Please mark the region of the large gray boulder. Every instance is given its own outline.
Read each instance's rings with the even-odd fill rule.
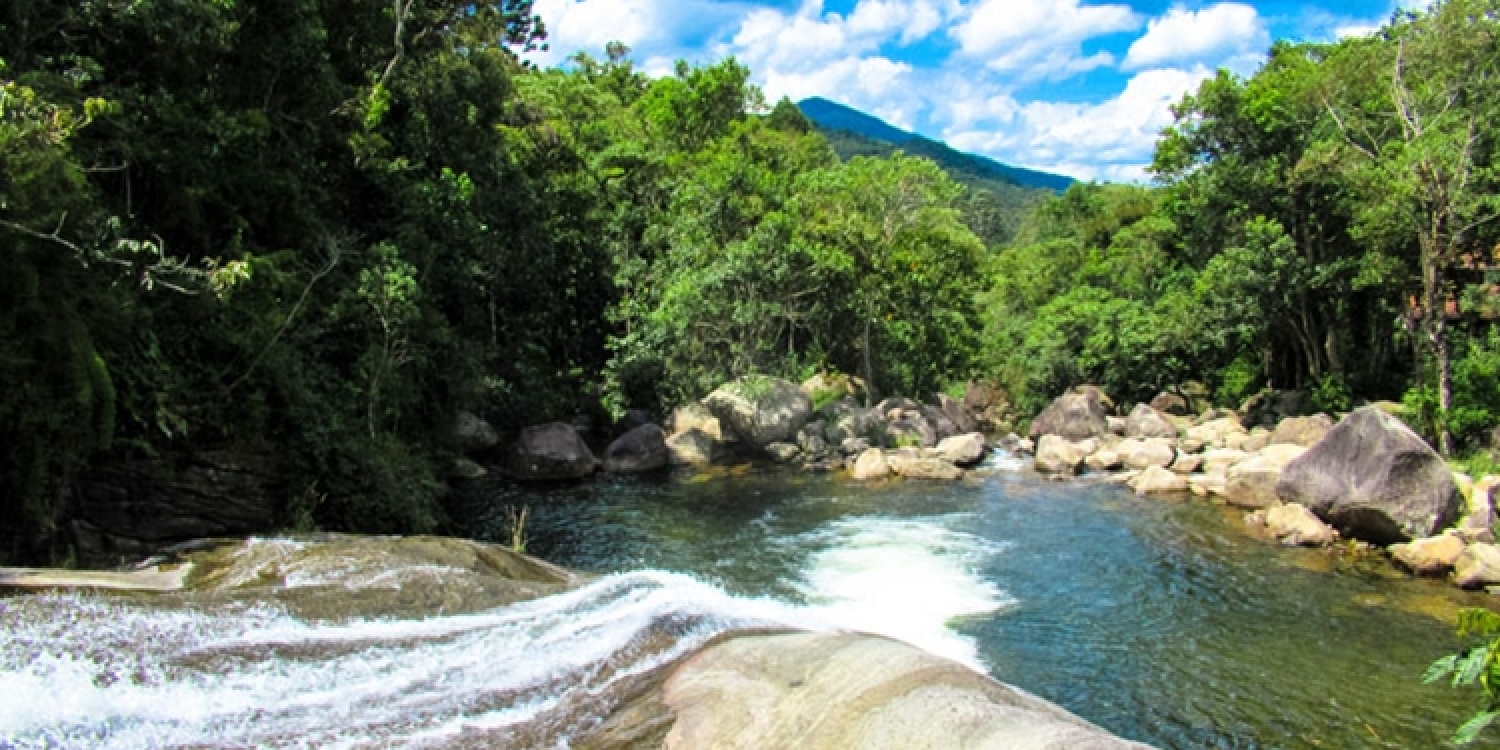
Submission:
[[[1108,434],[1107,412],[1102,395],[1096,388],[1086,387],[1069,391],[1056,399],[1033,420],[1030,429],[1030,437],[1037,438],[1046,435],[1056,435],[1070,441],[1076,441]]]
[[[1138,404],[1126,418],[1125,436],[1132,438],[1163,438],[1174,439],[1178,436],[1176,427],[1152,407],[1145,404]]]
[[[1286,466],[1276,486],[1276,493],[1286,502],[1301,502],[1347,536],[1386,545],[1436,534],[1459,518],[1463,507],[1450,470],[1440,456],[1401,421],[1369,405],[1353,411],[1307,452]]]
[[[747,376],[720,387],[703,400],[710,411],[740,439],[758,448],[763,448],[771,443],[794,441],[797,433],[809,420],[812,410],[811,398],[797,385],[785,380],[764,376]]]
[[[931,405],[922,405],[919,410],[923,418],[933,429],[937,439],[941,440],[961,433],[957,425],[940,407]]]
[[[597,460],[574,427],[561,421],[523,428],[505,466],[511,475],[521,480],[554,480],[575,479],[590,475],[597,467]]]
[[[886,427],[886,443],[892,447],[918,446],[924,448],[930,448],[936,445],[939,438],[937,431],[920,412],[913,410],[891,410],[895,416]]]
[[[918,748],[963,748],[979,750],[1148,750],[1148,746],[1120,739],[1042,699],[1003,684],[969,668],[893,640],[869,635],[825,633],[742,635],[718,641],[683,662],[662,685],[659,698],[641,702],[645,706],[662,706],[673,718],[661,746],[666,750],[793,748],[801,750],[910,750]],[[627,723],[641,725],[640,717],[632,716]]]
[[[603,467],[606,471],[618,473],[635,473],[656,470],[666,467],[671,462],[671,452],[668,448],[664,432],[657,425],[648,423],[631,429],[612,442],[604,452]]]
[[[976,432],[980,429],[978,423],[968,411],[962,402],[944,393],[936,394],[937,406],[947,418],[953,422],[959,434],[963,434]]]

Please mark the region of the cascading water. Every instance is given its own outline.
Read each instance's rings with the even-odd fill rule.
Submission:
[[[902,482],[868,485],[781,472],[708,479],[602,480],[585,486],[503,490],[492,504],[532,507],[531,550],[561,565],[613,574],[584,583],[537,584],[524,601],[484,586],[465,557],[379,539],[367,565],[338,556],[301,560],[299,542],[264,540],[245,545],[244,561],[213,580],[246,596],[33,595],[0,600],[0,748],[345,747],[574,747],[660,675],[659,669],[731,629],[849,629],[885,634],[970,665],[1054,702],[1121,735],[1167,748],[1402,748],[1435,746],[1474,709],[1467,696],[1418,682],[1426,663],[1459,647],[1443,617],[1478,600],[1441,585],[1355,569],[1337,571],[1322,552],[1276,549],[1244,535],[1238,514],[1200,503],[1142,499],[1110,486],[1047,482],[1009,473],[953,484]],[[352,608],[309,606],[298,591]],[[454,607],[448,593],[461,589],[466,605]]]
[[[973,642],[944,627],[949,617],[993,611],[1007,601],[994,585],[978,579],[973,567],[998,548],[975,537],[943,528],[941,519],[924,522],[874,518],[835,521],[793,543],[823,548],[799,583],[806,604],[728,595],[722,589],[681,574],[650,570],[610,575],[569,592],[479,613],[410,619],[307,622],[269,603],[164,609],[147,600],[80,594],[44,595],[0,600],[0,696],[0,746],[23,748],[150,748],[219,745],[270,747],[561,747],[618,706],[638,679],[707,643],[717,633],[751,628],[850,629],[887,635],[979,667]],[[334,570],[288,566],[281,587],[329,587],[329,594],[369,587],[435,584],[444,566],[413,565],[381,572],[341,576]],[[302,544],[284,540],[254,540],[247,555],[259,565],[282,562]],[[249,580],[249,571],[233,571],[235,585]]]

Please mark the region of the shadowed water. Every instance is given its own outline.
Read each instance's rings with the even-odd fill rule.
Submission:
[[[1381,565],[1349,565],[1324,551],[1280,549],[1246,535],[1239,512],[1200,501],[1144,499],[1112,486],[1050,482],[1010,472],[954,484],[903,482],[863,485],[846,480],[758,470],[731,477],[727,472],[657,480],[617,479],[573,487],[502,490],[494,505],[530,505],[530,551],[564,565],[597,571],[657,568],[686,572],[741,596],[774,598],[797,604],[841,626],[886,634],[971,664],[1124,736],[1169,748],[1437,748],[1476,707],[1474,694],[1419,683],[1430,661],[1461,646],[1450,625],[1458,607],[1486,604],[1488,596],[1454,591],[1440,582],[1412,580]]]

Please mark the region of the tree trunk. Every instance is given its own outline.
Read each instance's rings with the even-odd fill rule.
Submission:
[[[1439,442],[1439,450],[1444,457],[1451,457],[1454,451],[1453,438],[1449,425],[1449,417],[1452,404],[1452,387],[1449,338],[1446,329],[1445,311],[1439,311],[1433,330],[1433,340],[1438,372],[1438,392],[1440,413],[1438,434]]]
[[[1436,247],[1438,243],[1433,237],[1423,249],[1423,277],[1424,307],[1422,311],[1429,344],[1437,364],[1439,411],[1437,422],[1438,451],[1446,458],[1453,454],[1453,439],[1449,425],[1450,410],[1452,405],[1452,393],[1450,349],[1446,323],[1446,306],[1442,297],[1443,275]]]
[[[873,373],[871,346],[871,329],[870,314],[865,315],[863,338],[863,374],[865,386],[865,403],[866,409],[872,405],[875,392],[875,385]]]

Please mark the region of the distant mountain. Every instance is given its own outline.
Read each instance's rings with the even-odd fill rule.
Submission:
[[[946,169],[962,182],[966,176],[972,179],[1001,182],[1025,188],[1039,188],[1057,192],[1064,190],[1075,181],[1065,176],[1008,165],[983,156],[958,151],[943,143],[895,127],[873,116],[826,99],[816,97],[803,100],[797,104],[804,114],[828,137],[843,158],[861,154],[870,155],[893,150],[898,147],[910,154],[926,156]]]

